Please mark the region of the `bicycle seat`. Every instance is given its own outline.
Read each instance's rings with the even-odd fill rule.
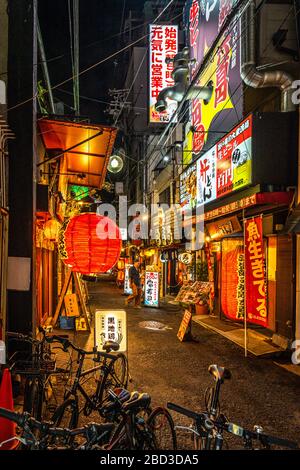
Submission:
[[[137,411],[142,408],[145,408],[149,406],[151,401],[151,397],[146,393],[132,392],[131,396],[128,401],[124,403],[123,408],[124,411]]]
[[[215,364],[213,364],[209,366],[208,370],[210,374],[214,376],[215,379],[220,381],[222,382],[227,379],[228,381],[231,377],[231,372],[227,369],[223,367],[219,366]]]
[[[119,343],[112,341],[105,341],[105,342],[102,347],[104,351],[105,350],[108,353],[113,350],[114,351],[118,351],[120,347]]]

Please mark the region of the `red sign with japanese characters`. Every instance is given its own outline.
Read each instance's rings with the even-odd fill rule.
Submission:
[[[265,261],[263,237],[262,218],[263,217],[260,216],[245,220],[245,247],[246,291],[246,303],[247,321],[267,327],[268,325],[267,298]]]
[[[222,313],[231,320],[238,321],[242,321],[244,318],[244,289],[245,285],[244,272],[244,257],[243,240],[240,238],[235,238],[229,239],[222,239],[222,260],[221,277],[222,281],[221,298],[221,303]]]
[[[174,85],[174,81],[172,77],[173,63],[166,63],[166,58],[174,58],[178,51],[178,27],[175,25],[161,25],[153,24],[150,25],[149,48],[149,84],[150,88],[149,95],[149,122],[154,123],[167,123],[177,108],[177,102],[168,98],[167,97],[168,105],[166,111],[159,113],[155,110],[155,104],[161,90]]]

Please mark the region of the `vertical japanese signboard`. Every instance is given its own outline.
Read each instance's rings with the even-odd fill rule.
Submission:
[[[99,351],[103,350],[103,346],[106,341],[113,341],[119,343],[120,346],[119,351],[124,353],[127,349],[127,325],[126,310],[96,310],[95,315],[95,346]]]
[[[262,220],[262,216],[258,216],[245,221],[245,257],[246,279],[246,304],[247,320],[252,323],[258,324],[265,327],[268,327],[267,302],[266,275],[264,250]]]
[[[244,303],[245,293],[244,254],[243,239],[224,239],[222,242],[222,258],[221,277],[222,281],[221,298],[221,305],[223,314],[230,319],[235,321],[244,319],[245,306]]]
[[[197,205],[205,204],[216,199],[216,170],[217,172],[216,163],[217,163],[216,156],[216,147],[214,146],[208,151],[199,159],[197,161]]]
[[[166,63],[166,58],[173,58],[178,52],[178,25],[165,25],[154,24],[150,25],[149,46],[149,123],[168,123],[172,115],[175,111],[177,107],[177,101],[167,99],[168,105],[166,111],[159,113],[155,110],[155,104],[161,90],[174,85],[174,81],[172,77],[173,63]]]
[[[240,28],[239,19],[235,17],[212,54],[211,59],[199,79],[198,84],[203,86],[210,83],[213,87],[213,93],[208,105],[201,100],[196,99],[191,102],[191,113],[190,121],[195,131],[193,135],[193,152],[196,154],[209,148],[213,145],[223,132],[229,131],[242,117],[242,80],[240,76],[240,53],[239,46]],[[185,6],[184,15],[187,34],[187,39],[190,49],[190,54],[194,61],[191,67],[191,78],[195,77],[205,56],[213,44],[236,0],[215,0],[210,2],[201,0],[188,0]]]
[[[186,169],[180,176],[180,204],[183,210],[191,209],[196,207],[197,197],[197,183],[196,164],[193,164]]]
[[[157,272],[152,272],[146,271],[145,276],[145,284],[144,291],[145,289],[144,296],[145,296],[144,301],[144,305],[150,307],[159,307],[159,273]]]
[[[127,294],[131,295],[132,294],[132,290],[130,286],[129,271],[129,270],[132,265],[130,264],[125,264],[125,268],[124,283],[124,293]]]

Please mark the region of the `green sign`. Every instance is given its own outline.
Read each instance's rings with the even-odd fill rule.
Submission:
[[[86,186],[72,185],[70,186],[69,187],[69,193],[75,200],[79,201],[84,198],[88,196],[90,188]]]

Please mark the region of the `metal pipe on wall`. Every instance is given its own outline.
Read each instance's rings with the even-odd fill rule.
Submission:
[[[292,76],[283,70],[265,71],[263,72],[258,70],[256,66],[256,34],[255,27],[256,27],[254,19],[256,14],[255,0],[252,0],[242,13],[241,18],[241,30],[244,31],[241,43],[241,76],[245,84],[253,88],[263,88],[276,87],[281,90],[281,110],[284,112],[295,111],[296,107],[291,98],[295,90],[292,86],[293,82]]]

